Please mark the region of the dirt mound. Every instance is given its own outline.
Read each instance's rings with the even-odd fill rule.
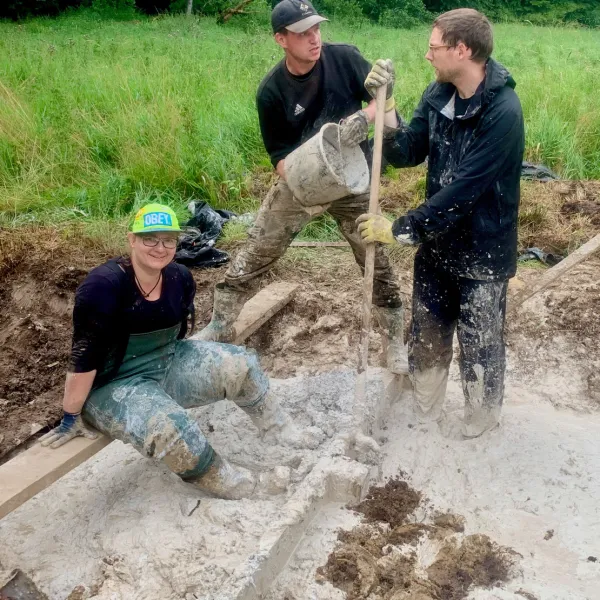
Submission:
[[[508,580],[515,555],[514,551],[499,546],[493,542],[485,535],[469,535],[459,544],[452,539],[444,545],[438,554],[437,560],[426,570],[429,580],[435,586],[437,594],[434,598],[442,600],[460,600],[466,597],[471,587],[477,587],[490,588],[497,584]]]
[[[70,346],[72,301],[75,288],[85,275],[86,271],[75,266],[65,266],[54,256],[28,256],[24,254],[4,269],[3,286],[1,290],[3,309],[0,319],[0,403],[2,411],[2,428],[0,432],[0,457],[41,428],[57,421],[61,413],[60,401]]]
[[[392,527],[402,525],[406,519],[417,507],[421,500],[421,494],[410,487],[407,482],[399,478],[387,480],[384,486],[372,487],[363,501],[353,508],[357,512],[363,514],[367,522],[375,523],[380,522],[386,523]]]
[[[317,569],[317,581],[329,581],[337,588],[345,592],[348,600],[462,600],[474,588],[488,588],[510,579],[517,555],[511,549],[499,546],[484,535],[463,536],[464,520],[461,516],[449,513],[437,515],[431,523],[405,523],[421,501],[422,495],[410,487],[406,481],[396,478],[388,481],[384,486],[371,488],[366,500],[354,508],[365,516],[365,521],[350,531],[341,531],[338,536],[339,545],[329,556],[325,565]],[[432,540],[440,545],[430,564],[420,564],[422,553],[415,548],[423,540]]]
[[[521,181],[521,201],[519,219],[519,248],[538,247],[547,252],[562,254],[572,251],[591,238],[600,230],[600,181],[558,181],[547,182]],[[382,179],[380,203],[383,210],[392,214],[400,215],[424,202],[426,168],[418,167],[413,169],[406,169]]]

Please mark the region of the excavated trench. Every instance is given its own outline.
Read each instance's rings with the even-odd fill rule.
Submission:
[[[354,451],[342,434],[352,410],[358,323],[353,316],[360,285],[347,252],[334,250],[336,270],[280,267],[273,276],[306,281],[296,300],[249,340],[273,378],[275,391],[302,428],[311,429],[312,448],[292,448],[259,438],[245,414],[227,401],[194,412],[214,446],[232,460],[258,469],[283,463],[292,469],[292,483],[286,495],[230,503],[205,497],[178,480],[165,468],[117,441],[0,521],[0,578],[19,567],[50,600],[137,598],[228,600],[330,600],[549,599],[592,600],[600,584],[598,561],[600,473],[598,372],[599,264],[590,260],[527,305],[507,326],[508,368],[506,399],[501,426],[477,440],[459,440],[462,394],[457,371],[451,372],[446,417],[440,426],[417,424],[410,408],[410,391],[394,390],[384,372],[375,367],[380,343],[377,330],[372,335],[368,417],[380,425],[375,435],[383,451],[376,464]],[[26,258],[4,271],[0,323],[0,400],[3,412],[0,446],[7,453],[37,428],[47,427],[60,413],[59,399],[70,337],[69,315],[74,289],[89,267],[101,261],[98,253],[83,260],[57,250],[49,257]],[[213,271],[197,273],[199,323],[210,315],[210,295],[204,292],[222,274]],[[402,273],[403,291],[409,304],[409,273]],[[539,275],[534,269],[519,273],[525,283]]]

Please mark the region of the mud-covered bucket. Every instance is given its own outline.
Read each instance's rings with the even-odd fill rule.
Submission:
[[[337,124],[331,123],[323,126],[319,132],[287,156],[285,160],[286,181],[291,191],[300,203],[305,206],[324,205],[344,197],[368,192],[370,179],[368,165],[360,146],[348,146],[341,143],[340,136],[340,128]]]

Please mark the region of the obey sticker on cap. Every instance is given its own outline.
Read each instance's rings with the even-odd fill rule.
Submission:
[[[159,225],[172,226],[172,217],[168,213],[156,212],[144,214],[144,226],[149,227]]]

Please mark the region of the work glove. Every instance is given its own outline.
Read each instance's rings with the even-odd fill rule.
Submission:
[[[97,433],[93,432],[86,427],[80,414],[69,413],[65,411],[60,425],[40,438],[41,446],[49,446],[53,449],[60,447],[75,437],[82,436],[89,439],[97,439]]]
[[[358,145],[368,137],[368,119],[365,112],[360,110],[340,122],[340,140],[343,145],[350,147]]]
[[[374,98],[376,97],[377,89],[383,85],[387,85],[385,112],[389,112],[395,108],[395,101],[393,95],[393,91],[395,80],[395,71],[391,59],[378,59],[369,73],[365,81],[365,87],[369,94]]]
[[[369,243],[378,242],[390,244],[396,241],[392,231],[392,222],[382,215],[369,213],[361,215],[356,219],[358,230],[363,240]]]

